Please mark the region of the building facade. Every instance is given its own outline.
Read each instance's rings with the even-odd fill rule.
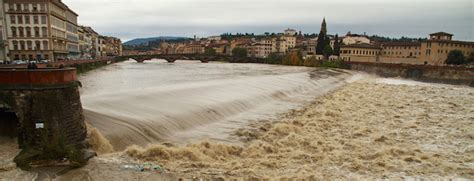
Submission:
[[[349,32],[345,35],[347,36],[342,37],[342,41],[344,45],[361,44],[370,44],[371,42],[368,36],[365,35],[353,34],[350,32]]]
[[[368,44],[354,44],[350,45],[347,45],[341,46],[340,54],[340,58],[345,61],[362,62],[378,62],[380,59],[382,48],[379,46]]]
[[[9,54],[8,41],[6,31],[7,33],[4,9],[4,5],[3,0],[0,0],[0,64],[8,62],[10,60],[9,58]]]
[[[68,52],[67,59],[70,60],[80,59],[79,39],[78,30],[78,26],[77,19],[78,15],[68,8],[66,11],[66,28],[67,44],[67,48]]]
[[[89,27],[80,27],[78,24],[78,15],[60,0],[2,0],[0,15],[0,37],[5,42],[1,45],[7,47],[3,52],[0,47],[0,56],[5,55],[8,60],[48,60],[53,61],[82,59],[87,58],[95,58],[107,55],[104,49],[108,48],[104,44],[100,44],[101,40],[96,32]],[[122,54],[121,42],[113,40],[113,44],[120,42],[120,46],[116,46],[115,54]]]
[[[466,58],[467,57],[474,53],[474,42],[460,41],[452,40],[453,35],[448,33],[442,32],[430,34],[429,40],[421,43],[421,48],[420,46],[421,52],[420,59],[427,61],[430,64],[444,64],[450,51],[454,50],[458,50],[462,52]]]
[[[284,33],[283,34],[287,36],[296,36],[298,34],[296,30],[288,28],[289,29],[284,30]]]
[[[412,64],[444,65],[450,51],[455,50],[459,50],[467,57],[474,53],[474,42],[458,41],[452,40],[452,34],[442,32],[430,34],[428,41],[414,42],[393,42],[383,43],[379,45],[363,44],[354,44],[341,46],[341,59],[348,61],[367,62],[395,63]]]
[[[276,42],[276,40],[274,39],[269,38],[267,39],[263,39],[251,44],[250,46],[247,46],[247,50],[248,54],[249,57],[264,58],[268,57],[270,54],[277,51]]]
[[[67,43],[67,18],[66,12],[68,11],[73,12],[66,5],[59,0],[4,0],[4,7],[7,30],[7,35],[10,52],[10,59],[15,60],[33,60],[46,59],[59,60],[66,59],[68,54]]]
[[[122,54],[122,44],[120,39],[114,37],[102,36],[103,41],[102,45],[103,49],[103,52],[105,52],[105,56],[104,53],[102,56],[112,57],[117,56],[121,56]]]

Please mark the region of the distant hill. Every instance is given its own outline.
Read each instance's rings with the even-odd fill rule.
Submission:
[[[191,39],[186,37],[181,37],[165,36],[161,36],[161,37],[143,38],[139,38],[128,41],[122,44],[129,46],[138,46],[142,45],[143,46],[148,46],[149,42],[151,42],[161,40],[169,41],[184,40]]]

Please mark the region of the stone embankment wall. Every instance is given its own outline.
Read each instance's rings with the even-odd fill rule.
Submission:
[[[0,69],[0,101],[5,109],[15,112],[19,122],[18,129],[18,137],[19,145],[23,150],[15,161],[22,167],[27,167],[33,161],[37,159],[57,159],[53,157],[67,157],[71,151],[78,151],[86,147],[86,128],[84,120],[83,111],[79,93],[75,68],[65,68],[63,69],[36,69],[32,70],[24,69]],[[78,152],[77,159],[83,159]]]
[[[353,62],[349,62],[350,69],[355,70],[362,71],[375,74],[384,77],[399,77],[429,82],[440,83],[455,84],[466,85],[474,87],[474,68],[461,67],[457,66],[444,66],[422,65],[393,64],[381,63],[371,63]]]

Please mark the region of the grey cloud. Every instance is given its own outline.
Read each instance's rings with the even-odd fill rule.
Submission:
[[[267,31],[272,32],[278,32],[287,27],[299,29],[306,33],[317,33],[323,16],[327,17],[329,32],[342,34],[348,31],[398,37],[402,36],[425,37],[429,33],[436,31],[448,31],[455,34],[455,38],[465,40],[474,40],[473,25],[474,19],[473,2],[469,0],[401,0],[395,1],[385,0],[257,0],[129,0],[63,0],[68,5],[80,15],[79,23],[92,26],[100,33],[121,37],[125,40],[140,37],[168,35],[199,36],[205,36],[218,34],[226,32],[245,32],[262,33]]]

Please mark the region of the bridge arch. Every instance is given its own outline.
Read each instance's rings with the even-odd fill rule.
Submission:
[[[0,137],[9,138],[9,139],[14,138],[18,138],[19,134],[19,130],[18,129],[20,126],[19,118],[17,117],[16,113],[9,104],[8,104],[2,100],[0,100]]]

